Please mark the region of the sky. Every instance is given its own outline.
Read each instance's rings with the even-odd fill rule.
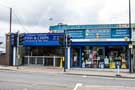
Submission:
[[[57,23],[69,24],[67,25],[82,24],[107,24],[124,23],[128,23],[128,11],[129,9],[128,4],[129,0],[0,0],[0,36],[2,36],[2,37],[7,33],[9,32],[9,8],[12,8],[13,10],[12,19],[13,17],[12,24],[12,32],[18,32],[16,31],[29,33],[33,32],[38,33],[38,32],[42,33],[49,32],[49,26],[59,24]],[[135,23],[135,0],[131,0],[132,24],[133,23]]]

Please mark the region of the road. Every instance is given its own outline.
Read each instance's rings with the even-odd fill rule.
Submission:
[[[33,73],[26,72],[8,71],[2,71],[1,69],[0,74],[0,90],[85,90],[91,90],[89,89],[96,90],[116,90],[120,89],[127,90],[135,90],[135,80],[131,79],[126,79],[110,78],[100,77],[86,76],[82,76],[66,75],[62,73],[56,73],[52,74],[46,73],[37,73],[33,72]]]

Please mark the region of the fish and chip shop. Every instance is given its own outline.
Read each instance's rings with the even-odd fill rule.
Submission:
[[[50,32],[52,33],[22,33],[23,35],[23,44],[19,46],[19,48],[18,53],[19,51],[20,64],[41,64],[45,66],[61,66],[62,64],[63,59],[65,51],[66,50],[66,64],[67,68],[109,68],[113,69],[117,68],[118,63],[122,69],[128,68],[130,55],[129,52],[129,40],[130,36],[129,25],[127,24],[102,24],[100,25],[60,25],[50,26]],[[72,41],[71,46],[66,49],[60,47],[59,41],[59,37],[66,35],[64,34],[72,36]],[[14,65],[16,61],[15,62],[13,58]]]
[[[21,36],[23,39],[21,45],[20,44],[18,50],[14,49],[13,51],[14,55],[18,55],[16,60],[16,57],[15,57],[11,60],[13,60],[13,65],[15,65],[20,64],[18,65],[25,64],[40,64],[46,66],[60,66],[60,62],[64,55],[63,52],[64,54],[63,48],[60,48],[59,42],[59,38],[60,36],[64,36],[64,33],[22,33]],[[17,60],[18,58],[18,62]],[[17,51],[19,52],[16,52]],[[19,54],[16,54],[17,53]]]

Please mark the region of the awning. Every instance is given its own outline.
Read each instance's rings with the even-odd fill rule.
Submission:
[[[126,46],[130,43],[128,42],[73,42],[72,45],[75,46]]]

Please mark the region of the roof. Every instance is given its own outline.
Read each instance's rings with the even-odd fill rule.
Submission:
[[[100,24],[86,25],[67,25],[63,24],[65,25],[61,25],[57,24],[59,25],[50,26],[50,30],[62,30],[75,29],[92,29],[96,28],[94,29],[101,28],[129,28],[129,24]]]

